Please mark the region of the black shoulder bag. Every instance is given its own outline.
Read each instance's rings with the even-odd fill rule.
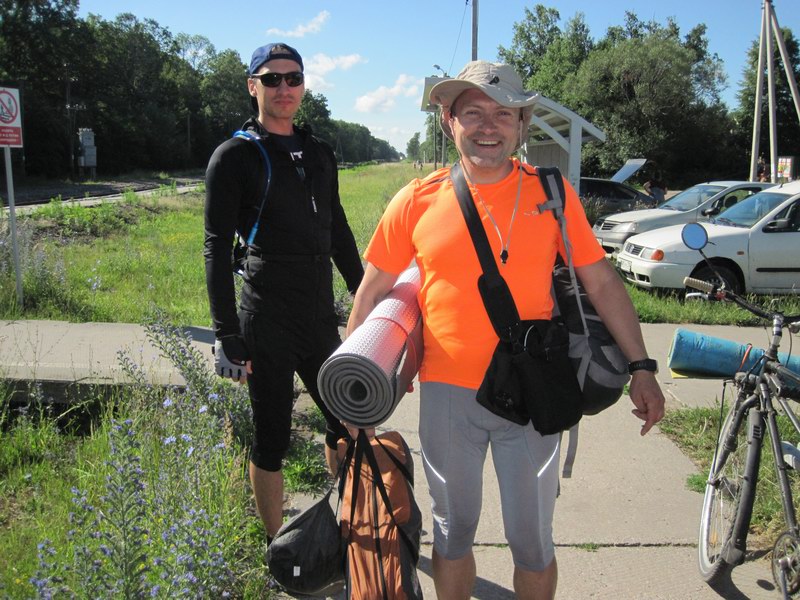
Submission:
[[[478,279],[478,289],[493,327],[499,339],[488,368],[477,394],[477,401],[493,413],[519,424],[524,425],[531,421],[535,429],[543,435],[559,433],[577,424],[582,415],[580,388],[568,355],[569,337],[566,327],[561,319],[543,320],[521,320],[512,295],[507,284],[500,274],[466,180],[459,162],[451,167],[450,174],[458,200],[484,273]]]

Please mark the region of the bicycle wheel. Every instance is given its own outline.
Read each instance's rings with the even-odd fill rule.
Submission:
[[[731,569],[743,560],[748,526],[752,512],[760,453],[760,443],[756,441],[752,443],[748,440],[748,428],[747,415],[743,418],[735,432],[734,445],[726,449],[726,441],[735,425],[736,406],[735,402],[725,419],[717,445],[714,462],[711,467],[703,501],[698,548],[699,568],[702,578],[711,585],[720,581],[728,575]],[[716,465],[723,465],[719,472]]]

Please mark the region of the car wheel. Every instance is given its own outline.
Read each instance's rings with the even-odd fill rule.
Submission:
[[[692,277],[713,283],[718,286],[724,284],[726,289],[738,294],[742,292],[742,286],[736,274],[730,269],[724,266],[718,265],[714,265],[714,271],[706,265],[699,268],[692,276]]]

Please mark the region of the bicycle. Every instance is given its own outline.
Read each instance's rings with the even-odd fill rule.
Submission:
[[[712,300],[727,300],[772,323],[772,338],[768,348],[749,370],[736,373],[733,382],[735,398],[720,428],[712,464],[706,484],[699,533],[699,568],[702,578],[713,587],[725,581],[733,568],[744,561],[749,527],[756,495],[764,434],[768,434],[775,465],[787,530],[775,542],[771,561],[773,577],[784,598],[790,598],[800,590],[800,534],[789,479],[789,469],[800,470],[800,449],[783,439],[778,429],[776,407],[780,408],[800,436],[800,422],[789,404],[789,400],[800,401],[800,376],[782,365],[777,359],[784,328],[795,334],[800,330],[800,315],[788,316],[778,312],[771,312],[753,304],[717,283],[686,277],[683,284],[703,292],[699,296]],[[712,265],[701,251],[709,239],[701,225],[695,223],[684,227],[683,240],[688,247],[699,251],[713,269]]]

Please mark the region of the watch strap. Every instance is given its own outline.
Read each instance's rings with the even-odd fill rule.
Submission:
[[[656,360],[650,358],[640,359],[642,360],[633,361],[628,364],[628,372],[631,373],[638,370],[644,370],[649,371],[655,373],[658,371],[658,365]]]

